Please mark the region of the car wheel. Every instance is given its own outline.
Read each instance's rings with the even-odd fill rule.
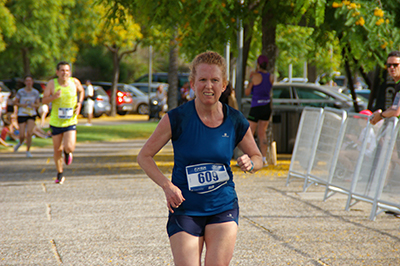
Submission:
[[[120,115],[126,115],[127,113],[127,111],[118,111],[117,113]]]
[[[101,117],[103,114],[104,113],[99,113],[101,114],[94,114],[94,117],[97,118]]]
[[[137,113],[143,115],[147,115],[149,112],[149,106],[146,104],[140,104],[137,109]]]

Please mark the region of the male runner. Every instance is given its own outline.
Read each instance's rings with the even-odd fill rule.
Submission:
[[[71,72],[69,63],[62,61],[57,64],[56,72],[57,78],[53,79],[49,81],[44,92],[42,102],[45,104],[52,103],[52,107],[49,124],[52,132],[52,136],[54,152],[54,160],[58,174],[55,183],[63,183],[65,179],[63,175],[63,162],[62,153],[64,153],[64,160],[66,165],[71,165],[73,157],[71,153],[75,150],[76,138],[76,132],[77,116],[80,112],[80,111],[84,97],[84,90],[81,83],[78,79],[71,77]]]

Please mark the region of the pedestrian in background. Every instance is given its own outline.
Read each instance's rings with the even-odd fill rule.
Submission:
[[[3,126],[4,125],[3,120],[2,111],[3,99],[3,95],[1,93],[2,89],[0,85],[0,126]]]
[[[188,82],[184,83],[184,84],[180,90],[180,95],[181,95],[178,105],[181,105],[187,102],[189,98],[190,86],[189,82]]]
[[[205,265],[228,265],[232,257],[236,239],[238,225],[239,209],[230,163],[236,145],[245,153],[236,160],[242,171],[253,173],[262,167],[262,157],[251,132],[248,122],[241,112],[221,103],[219,99],[227,84],[225,59],[216,52],[206,52],[196,56],[191,65],[190,83],[196,94],[195,100],[186,103],[170,111],[162,118],[154,132],[145,144],[137,157],[137,161],[151,179],[164,190],[169,211],[167,230],[174,259],[176,265],[200,265],[202,255],[203,245],[206,245]],[[153,158],[171,139],[174,151],[174,165],[171,182],[158,168]]]
[[[256,71],[251,73],[249,82],[245,92],[245,96],[252,94],[251,108],[247,119],[249,121],[251,130],[253,134],[257,131],[258,142],[263,158],[263,163],[265,166],[268,164],[266,159],[267,147],[268,144],[266,131],[268,127],[270,118],[272,111],[271,94],[272,96],[272,86],[274,82],[274,75],[267,72],[268,58],[264,55],[260,55],[257,60],[257,64]]]
[[[380,108],[374,112],[371,120],[371,124],[375,125],[376,124],[383,119],[393,117],[400,117],[400,51],[393,51],[389,53],[386,64],[387,69],[388,73],[395,83],[395,95],[394,100],[392,106],[387,109],[383,112]],[[397,158],[400,158],[400,142],[396,141]],[[393,215],[400,218],[400,213],[391,211],[385,211],[386,215],[387,214]]]
[[[85,112],[87,115],[87,123],[84,125],[88,126],[92,126],[92,124],[91,122],[93,117],[94,105],[94,88],[90,80],[88,80],[86,81],[85,100]]]
[[[26,145],[27,147],[26,152],[26,156],[30,158],[32,155],[30,152],[31,142],[32,144],[32,138],[34,127],[36,126],[35,121],[37,114],[37,109],[40,105],[40,94],[37,90],[33,88],[33,80],[32,76],[28,75],[24,79],[25,87],[18,90],[15,97],[14,102],[14,106],[18,106],[18,114],[19,136],[19,142],[14,148],[14,152],[17,152],[19,148],[24,142],[26,137]]]
[[[392,117],[399,117],[400,115],[400,58],[400,51],[393,51],[389,53],[386,64],[388,73],[393,79],[395,83],[395,97],[392,106],[384,111],[380,109],[376,110],[373,114],[371,121],[372,124],[376,124],[378,122],[382,119]]]
[[[63,183],[65,179],[63,172],[63,160],[62,153],[64,153],[64,160],[66,165],[71,165],[73,158],[72,154],[75,149],[76,139],[76,133],[77,117],[80,112],[84,95],[84,90],[81,83],[78,79],[71,77],[71,72],[69,63],[62,61],[57,64],[56,71],[57,78],[53,79],[48,82],[44,92],[42,102],[46,104],[52,103],[52,107],[49,122],[52,135],[54,154],[54,160],[57,172],[57,177],[54,183]]]

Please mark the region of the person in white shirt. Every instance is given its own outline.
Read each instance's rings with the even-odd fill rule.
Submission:
[[[36,116],[38,115],[36,110],[40,105],[40,95],[38,91],[33,88],[33,79],[29,74],[24,78],[25,87],[18,90],[14,101],[14,105],[18,107],[18,122],[20,130],[19,137],[20,139],[18,144],[13,148],[15,153],[23,143],[26,136],[26,147],[27,145],[26,156],[28,157],[32,157],[30,150],[32,140],[33,130],[36,124],[35,123]]]
[[[86,125],[89,126],[93,125],[91,123],[93,117],[94,105],[94,99],[93,101],[94,94],[94,90],[93,85],[92,85],[90,80],[87,80],[86,83],[85,97],[86,99],[85,107],[85,111],[87,114],[87,121]]]

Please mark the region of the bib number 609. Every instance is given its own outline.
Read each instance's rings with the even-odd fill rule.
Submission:
[[[214,181],[215,182],[219,180],[218,175],[216,172],[203,172],[198,174],[198,180],[200,184],[202,184],[206,182],[208,183],[212,181]]]

